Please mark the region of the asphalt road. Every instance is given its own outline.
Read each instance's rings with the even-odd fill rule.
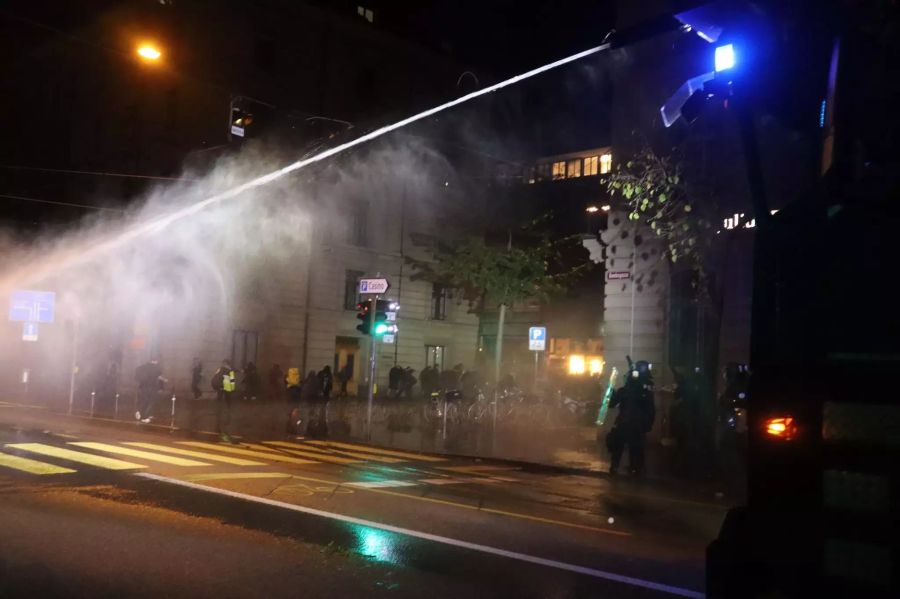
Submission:
[[[345,597],[353,595],[403,597],[702,597],[704,549],[723,519],[727,503],[646,482],[562,474],[485,461],[465,460],[310,439],[261,439],[228,446],[207,438],[191,439],[142,425],[111,426],[0,404],[0,597]]]

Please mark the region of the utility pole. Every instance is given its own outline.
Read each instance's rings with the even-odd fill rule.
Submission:
[[[367,415],[366,436],[367,440],[371,440],[372,428],[372,417],[375,383],[375,379],[377,367],[377,341],[375,333],[374,335],[377,308],[379,295],[375,295],[369,300],[371,303],[369,314],[370,322],[369,326],[370,334],[370,340],[369,379],[367,405]]]

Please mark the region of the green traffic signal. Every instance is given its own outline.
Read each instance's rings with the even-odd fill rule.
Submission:
[[[377,322],[375,328],[375,335],[382,335],[386,333],[391,328],[386,323],[382,322]]]

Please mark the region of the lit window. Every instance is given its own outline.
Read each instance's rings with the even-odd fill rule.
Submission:
[[[582,168],[582,163],[581,159],[569,160],[567,164],[566,178],[575,178],[581,176]]]
[[[372,23],[374,19],[374,12],[370,9],[357,5],[357,15],[365,19],[370,23]]]
[[[560,179],[564,179],[566,176],[565,168],[566,166],[565,162],[561,161],[559,162],[554,162],[552,165],[552,179],[555,180]]]
[[[612,153],[608,153],[600,156],[599,163],[600,161],[600,174],[606,174],[611,172],[612,160]]]
[[[592,157],[585,158],[584,161],[583,176],[592,176],[598,174],[598,156],[590,156]]]

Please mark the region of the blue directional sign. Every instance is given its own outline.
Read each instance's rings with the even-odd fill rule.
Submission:
[[[547,337],[546,332],[546,327],[529,327],[529,350],[536,351],[546,351],[546,341]]]
[[[27,290],[16,290],[11,293],[9,315],[9,320],[16,322],[50,323],[54,321],[55,292]]]
[[[23,330],[22,339],[25,341],[38,341],[38,324],[33,322],[24,322],[23,325]]]

